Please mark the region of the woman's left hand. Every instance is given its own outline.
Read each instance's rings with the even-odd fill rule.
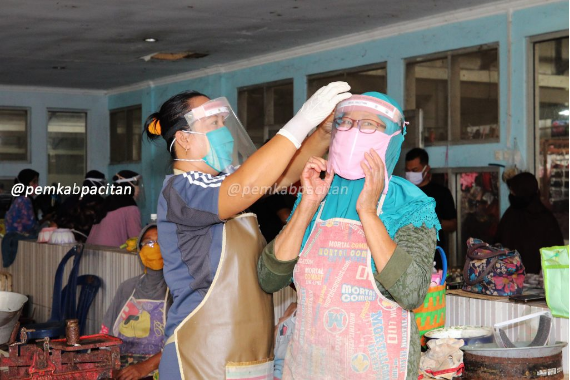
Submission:
[[[357,201],[356,208],[359,215],[363,213],[371,212],[376,214],[378,202],[385,185],[385,165],[381,158],[374,149],[370,149],[369,153],[365,153],[365,159],[360,164],[365,174],[365,183]]]

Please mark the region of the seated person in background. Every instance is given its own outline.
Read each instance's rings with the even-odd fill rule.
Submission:
[[[72,195],[67,198],[59,208],[55,221],[58,227],[73,229],[86,236],[75,236],[83,242],[89,234],[96,219],[97,213],[102,207],[104,200],[103,196],[98,193],[96,194],[88,194],[82,197],[81,194]],[[83,183],[83,187],[89,187],[90,191],[97,190],[106,185],[105,175],[97,170],[92,170],[86,173]]]
[[[40,194],[35,197],[33,203],[35,212],[38,218],[44,222],[39,225],[38,229],[41,230],[42,228],[51,226],[55,218],[55,217],[61,206],[59,195],[55,194]],[[57,183],[52,183],[52,185],[57,189]]]
[[[34,209],[33,200],[32,196],[26,196],[24,193],[13,200],[11,205],[5,216],[5,225],[7,233],[16,232],[23,234],[32,234],[37,233],[38,221]],[[14,184],[22,184],[27,187],[29,186],[38,187],[39,173],[31,169],[23,169],[15,179]]]
[[[295,202],[295,196],[279,192],[274,194],[266,194],[249,207],[249,211],[256,214],[261,232],[267,242],[272,241],[278,234],[286,223]],[[270,140],[268,139],[264,144],[264,145]]]
[[[138,236],[141,230],[141,219],[136,200],[141,192],[140,189],[141,177],[138,173],[128,170],[122,170],[112,177],[115,187],[122,187],[120,196],[116,190],[115,194],[109,195],[105,200],[99,212],[96,217],[95,222],[90,232],[86,242],[88,244],[111,246],[119,247],[129,238]]]
[[[148,376],[154,371],[158,369],[164,343],[164,328],[166,321],[166,314],[171,303],[168,290],[163,274],[163,261],[158,243],[158,233],[156,224],[149,224],[143,228],[137,242],[137,248],[145,273],[122,283],[104,317],[100,333],[110,334],[122,339],[121,352],[121,360],[122,366],[129,365],[122,369],[117,378],[121,380],[139,379]]]
[[[295,197],[288,194],[277,193],[262,197],[249,208],[251,212],[255,213],[257,216],[260,229],[267,242],[272,241],[279,233],[286,223],[295,202]]]
[[[510,192],[509,197],[510,206],[503,215],[500,221],[494,243],[500,243],[505,247],[517,250],[520,254],[527,273],[539,274],[541,270],[541,263],[540,248],[564,245],[563,236],[559,225],[552,212],[548,210],[541,201],[538,182],[533,174],[525,172],[518,174],[507,181]]]

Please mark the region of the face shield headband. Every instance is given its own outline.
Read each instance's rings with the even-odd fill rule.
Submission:
[[[89,177],[87,178],[85,178],[84,181],[89,181],[92,185],[93,186],[105,186],[106,182],[107,181],[103,178],[99,178]]]
[[[118,184],[121,183],[128,183],[132,186],[134,187],[139,186],[139,183],[141,179],[141,175],[139,175],[129,178],[122,177],[121,175],[117,174],[116,175],[119,179],[113,182]]]
[[[384,101],[384,100],[364,95],[354,95],[346,100],[341,102],[337,107],[335,117],[340,116],[348,112],[355,111],[360,111],[373,113],[386,118],[401,127],[404,125],[403,117],[398,108],[388,102]],[[385,133],[390,134],[397,132],[389,130],[388,125]]]
[[[119,178],[113,183],[117,184],[126,183],[133,187],[134,192],[133,197],[136,201],[142,205],[145,201],[144,190],[143,192],[144,186],[142,182],[142,177],[140,174],[136,176],[128,178],[123,177],[118,174],[115,175]]]

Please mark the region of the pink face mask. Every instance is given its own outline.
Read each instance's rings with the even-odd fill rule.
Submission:
[[[364,172],[360,165],[365,159],[364,153],[372,149],[376,151],[384,163],[387,149],[391,138],[401,133],[401,130],[390,135],[377,131],[371,134],[366,134],[359,132],[358,128],[352,128],[346,131],[333,130],[332,141],[329,151],[328,166],[329,171],[332,168],[336,174],[346,179],[353,180],[364,178],[365,176]],[[389,177],[385,168],[385,184],[383,193],[387,193],[388,189]]]

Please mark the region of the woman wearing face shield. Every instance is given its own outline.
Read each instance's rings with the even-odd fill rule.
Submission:
[[[121,170],[112,178],[114,189],[114,193],[106,197],[104,202],[97,215],[86,242],[88,244],[120,247],[127,239],[138,236],[141,230],[141,219],[137,201],[143,193],[140,189],[142,181],[141,177],[138,173],[128,170]]]
[[[312,156],[300,177],[303,188],[289,222],[274,241],[265,248],[258,264],[259,281],[265,291],[274,292],[294,281],[297,290],[298,304],[295,327],[284,364],[283,379],[417,379],[420,354],[420,339],[412,311],[422,303],[429,286],[437,232],[441,228],[435,213],[435,202],[407,180],[392,175],[404,139],[405,127],[402,110],[396,102],[385,94],[372,92],[351,97],[337,105],[328,160]],[[328,172],[323,180],[320,176],[322,171]]]
[[[225,98],[211,99],[197,92],[186,92],[175,96],[164,103],[159,111],[149,116],[145,125],[147,136],[153,139],[162,137],[173,160],[173,175],[168,175],[164,181],[157,206],[159,242],[164,260],[164,275],[173,297],[173,304],[169,311],[165,333],[167,340],[160,363],[159,372],[161,378],[172,379],[272,378],[273,305],[271,297],[260,289],[256,276],[256,263],[265,243],[253,214],[240,214],[271,188],[281,189],[297,181],[308,156],[324,154],[330,141],[330,132],[321,126],[305,141],[305,137],[329,115],[338,102],[350,96],[348,83],[336,82],[322,88],[310,98],[292,120],[283,127],[275,137],[257,151]]]

